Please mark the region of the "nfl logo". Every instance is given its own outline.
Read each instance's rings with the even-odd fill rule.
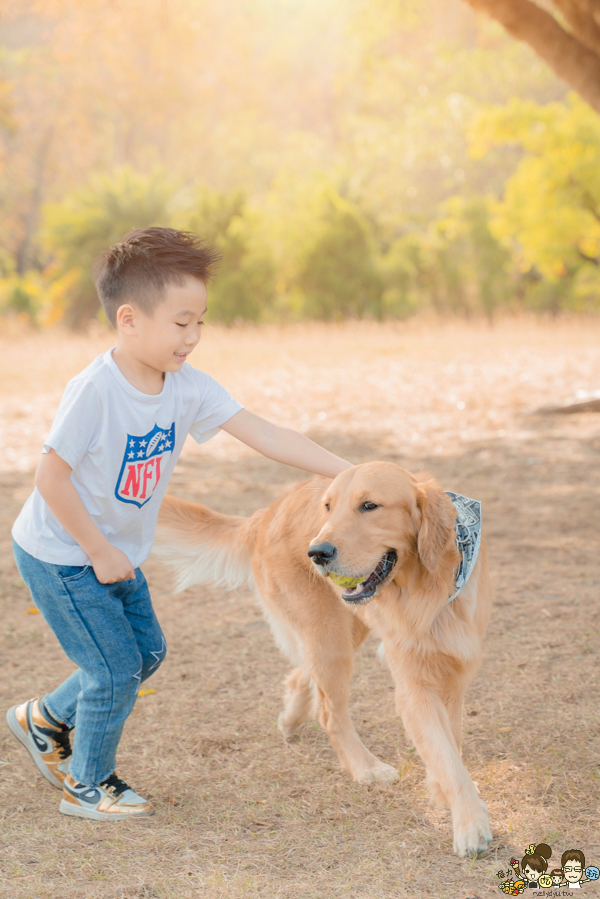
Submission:
[[[175,422],[167,429],[160,428],[157,424],[148,434],[141,436],[127,435],[127,443],[115,491],[116,498],[125,503],[132,503],[140,508],[150,500],[160,480],[166,457],[167,461],[175,445]]]

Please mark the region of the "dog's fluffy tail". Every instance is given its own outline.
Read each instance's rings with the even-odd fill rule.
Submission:
[[[166,495],[162,502],[153,552],[172,569],[175,577],[175,592],[181,591],[195,584],[205,584],[230,589],[254,585],[251,563],[257,529],[266,510],[259,510],[250,518],[225,515],[214,511],[203,505],[184,501]]]

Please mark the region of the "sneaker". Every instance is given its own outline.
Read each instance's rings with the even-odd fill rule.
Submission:
[[[64,780],[68,772],[71,749],[68,731],[49,721],[41,712],[39,700],[35,698],[21,705],[10,708],[6,715],[7,724],[13,734],[29,752],[38,770],[53,786],[62,789]]]
[[[155,811],[151,803],[140,796],[113,773],[107,779],[97,786],[78,783],[69,775],[65,778],[63,785],[63,797],[59,809],[62,814],[95,820],[116,820],[153,815]]]

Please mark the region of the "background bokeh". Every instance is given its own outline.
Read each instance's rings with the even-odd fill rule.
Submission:
[[[0,3],[0,310],[44,327],[60,322],[80,328],[99,313],[89,274],[90,262],[99,249],[133,227],[161,224],[195,230],[221,249],[224,262],[211,294],[211,316],[221,322],[357,318],[406,318],[421,310],[493,317],[498,310],[587,311],[598,308],[600,222],[600,121],[597,114],[565,86],[530,48],[507,35],[497,23],[457,0],[300,0],[128,0],[124,2],[25,0],[18,4]]]

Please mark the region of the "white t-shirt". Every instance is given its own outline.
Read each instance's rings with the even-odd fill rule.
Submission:
[[[127,380],[113,360],[112,349],[98,357],[67,385],[43,452],[53,449],[73,469],[71,479],[93,521],[112,545],[122,550],[136,568],[148,557],[152,545],[161,500],[188,433],[199,443],[209,440],[227,420],[243,408],[222,386],[209,376],[185,363],[178,373],[166,372],[162,393],[150,396],[138,390]],[[88,556],[56,519],[36,488],[25,504],[12,529],[14,539],[26,552],[43,561],[58,564],[81,566],[91,563]]]

